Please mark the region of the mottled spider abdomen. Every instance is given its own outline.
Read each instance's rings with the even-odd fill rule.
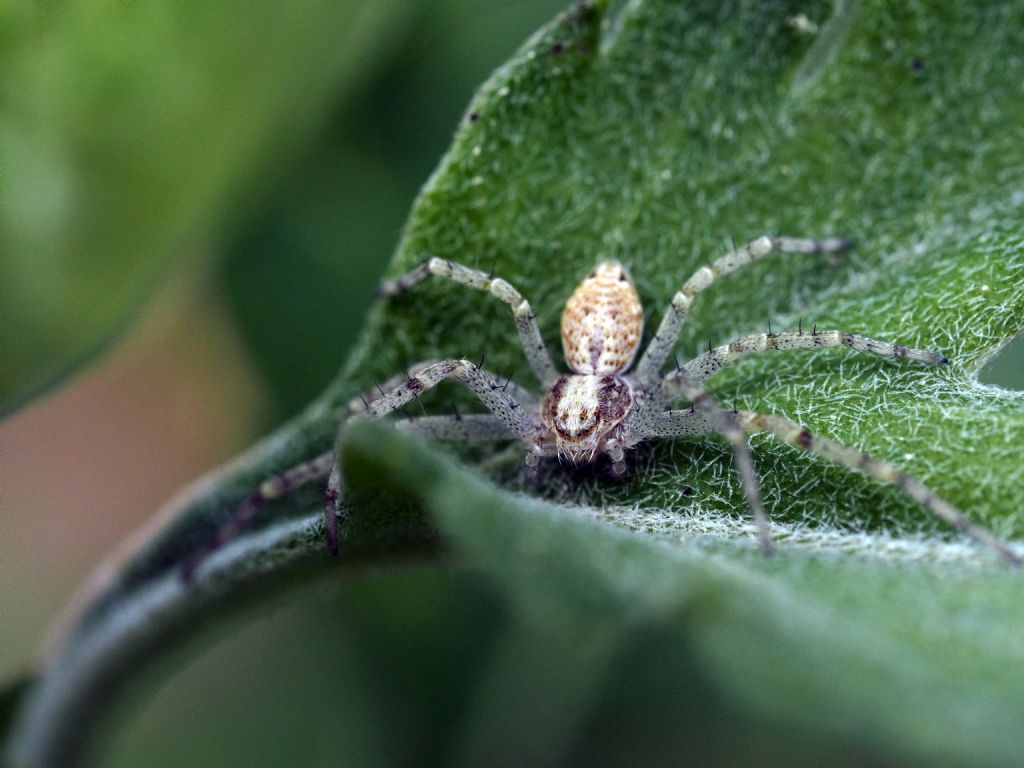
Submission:
[[[631,364],[639,346],[643,328],[643,310],[634,285],[627,271],[619,262],[610,260],[600,263],[576,289],[568,301],[561,319],[562,340],[566,362],[573,372],[583,374],[605,374],[622,372]]]

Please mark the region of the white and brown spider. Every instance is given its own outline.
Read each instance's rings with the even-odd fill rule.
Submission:
[[[380,287],[380,297],[402,294],[433,275],[490,293],[512,308],[522,349],[544,391],[543,398],[510,381],[503,384],[477,364],[461,358],[424,363],[378,389],[377,394],[358,397],[349,404],[346,417],[388,415],[448,378],[460,382],[473,392],[490,413],[408,418],[395,422],[398,429],[436,440],[472,442],[518,439],[527,445],[526,470],[535,479],[540,459],[556,456],[576,464],[590,464],[607,455],[615,476],[626,472],[625,453],[645,440],[719,434],[729,441],[765,554],[773,550],[746,433],[767,432],[790,445],[894,485],[934,515],[981,542],[1017,566],[1021,558],[988,530],[970,521],[952,505],[890,463],[853,448],[816,435],[786,417],[721,409],[702,386],[702,381],[742,356],[769,351],[845,346],[862,353],[937,365],[949,363],[942,354],[887,343],[840,330],[755,334],[715,348],[663,375],[661,370],[676,341],[695,296],[718,278],[773,252],[817,253],[841,251],[851,243],[837,238],[821,240],[763,236],[702,267],[675,294],[656,333],[632,373],[628,372],[640,345],[645,315],[632,280],[620,262],[600,262],[571,295],[561,317],[561,336],[569,374],[559,374],[540,335],[538,323],[529,302],[507,281],[441,258],[432,258],[407,274]],[[263,482],[204,551],[186,567],[188,576],[210,551],[234,537],[265,503],[310,482],[327,479],[325,519],[326,540],[332,553],[338,552],[337,511],[341,480],[334,452],[329,452]],[[679,398],[689,401],[690,407],[675,411],[668,407]]]

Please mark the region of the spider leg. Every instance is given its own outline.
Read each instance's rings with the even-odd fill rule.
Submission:
[[[324,537],[329,552],[332,557],[337,556],[339,547],[339,537],[338,526],[342,479],[336,451],[330,451],[332,466],[324,490]]]
[[[334,451],[329,451],[263,481],[257,490],[248,497],[208,543],[185,564],[183,574],[186,581],[190,581],[197,567],[215,551],[238,536],[250,523],[264,505],[306,485],[327,478],[325,493],[325,536],[331,555],[337,554],[337,517],[336,512],[340,490],[340,477],[337,469]],[[364,408],[386,390],[392,389],[406,379],[405,375],[393,377],[375,392],[359,396],[350,402],[343,422],[358,410],[360,405]],[[424,363],[416,368],[422,368],[430,363]]]
[[[350,400],[344,419],[368,409],[369,404],[379,400],[408,380],[411,376],[443,361],[433,360],[428,360],[411,365],[405,372],[392,376],[382,384],[375,386],[373,390],[362,394]],[[497,375],[487,373],[498,388],[522,406],[535,406],[539,401],[538,397],[531,391],[510,379],[505,379],[502,383]]]
[[[430,416],[404,419],[395,422],[396,430],[434,440],[447,440],[463,442],[499,441],[513,437],[506,426],[498,417],[488,414],[467,414],[459,416]],[[342,476],[333,453],[324,454],[330,458],[331,466],[324,494],[325,537],[329,551],[333,556],[338,554],[338,523]]]
[[[813,434],[801,425],[784,417],[741,411],[736,414],[737,423],[748,432],[768,432],[784,443],[858,471],[880,481],[893,485],[937,517],[991,549],[1013,565],[1019,566],[1022,560],[1009,546],[987,529],[971,521],[951,504],[938,496],[918,480],[907,475],[894,465],[851,447]]]
[[[406,274],[394,280],[382,283],[378,289],[378,297],[389,297],[405,293],[432,275],[444,278],[491,294],[507,304],[513,311],[519,339],[530,366],[541,383],[546,386],[552,383],[558,375],[549,352],[542,339],[536,317],[528,301],[509,282],[463,265],[436,257],[432,257]]]
[[[492,375],[468,360],[447,360],[425,363],[409,376],[395,377],[372,393],[353,398],[339,426],[339,435],[351,418],[379,417],[391,413],[446,379],[453,379],[466,385],[492,413],[483,415],[469,414],[459,417],[424,417],[398,422],[402,430],[448,439],[503,439],[513,437],[529,440],[534,436],[536,426],[510,391],[524,391],[520,387],[500,384]],[[342,481],[334,449],[267,479],[242,503],[211,539],[183,565],[182,575],[186,583],[191,581],[198,567],[217,550],[238,536],[252,521],[264,505],[312,482],[327,480],[325,495],[325,537],[331,554],[336,554],[338,547],[337,516]]]
[[[431,441],[455,441],[464,443],[496,441],[514,438],[505,425],[497,416],[477,413],[447,416],[428,416],[396,421],[395,426],[399,431],[420,436]]]
[[[839,238],[830,238],[821,240],[763,236],[697,269],[673,297],[658,329],[636,367],[635,374],[646,387],[654,384],[659,377],[661,369],[677,340],[684,321],[695,296],[718,278],[773,252],[806,253],[821,253],[834,252],[849,248],[852,244],[850,240]]]
[[[533,436],[536,427],[533,421],[524,411],[523,407],[495,377],[472,362],[464,359],[430,362],[387,393],[366,404],[360,397],[350,402],[349,410],[354,417],[380,417],[391,413],[448,378],[463,384],[474,393],[481,402],[504,426],[512,436],[527,440]]]
[[[845,346],[862,353],[899,359],[906,359],[925,364],[938,365],[948,364],[948,358],[936,352],[897,345],[847,332],[834,330],[826,331],[813,330],[772,334],[758,334],[739,338],[729,344],[711,349],[667,374],[653,387],[648,400],[644,405],[645,413],[652,414],[662,410],[675,398],[681,394],[679,381],[700,382],[716,373],[743,356],[769,351],[798,350]]]
[[[399,421],[399,429],[442,439],[458,439],[479,440],[517,438],[528,441],[536,433],[536,426],[523,407],[509,392],[510,382],[499,384],[495,377],[470,361],[463,359],[432,362],[425,365],[401,383],[371,402],[362,397],[351,400],[348,413],[354,418],[381,417],[393,412],[421,394],[447,379],[457,380],[469,388],[491,413],[478,416],[424,417]],[[337,533],[338,501],[342,479],[335,460],[332,478],[337,474],[334,500],[325,506],[325,531],[328,547],[334,555],[337,551]],[[339,426],[339,438],[348,421],[346,418]],[[512,391],[522,389],[517,386]]]
[[[701,384],[693,382],[677,370],[670,381],[668,376],[658,382],[650,397],[641,403],[628,415],[620,438],[625,446],[630,447],[637,444],[646,437],[656,435],[659,428],[666,428],[658,411],[665,387],[689,399],[694,411],[700,419],[706,429],[699,434],[716,433],[727,439],[733,450],[734,461],[747,502],[755,522],[762,550],[767,557],[774,552],[767,519],[763,507],[758,479],[744,429],[737,422],[735,412],[724,410]]]
[[[191,557],[182,566],[182,578],[187,583],[191,582],[198,567],[216,551],[234,539],[247,528],[265,504],[288,494],[315,481],[319,481],[328,476],[334,464],[334,451],[329,451],[268,478],[239,505],[228,519],[206,543]]]
[[[884,357],[903,358],[924,364],[941,365],[949,362],[946,357],[936,352],[897,345],[839,330],[819,331],[815,329],[810,332],[803,331],[749,335],[710,350],[682,365],[682,372],[692,381],[701,381],[711,376],[738,359],[747,355],[769,351],[800,350],[846,346],[858,352]]]
[[[703,413],[692,409],[665,411],[657,414],[648,421],[643,431],[638,434],[639,439],[689,437],[705,435],[714,433],[715,429]]]

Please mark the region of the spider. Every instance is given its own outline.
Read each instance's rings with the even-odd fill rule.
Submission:
[[[434,275],[491,294],[512,308],[519,339],[531,369],[544,388],[542,398],[510,380],[503,384],[479,365],[461,358],[424,363],[350,403],[342,425],[350,417],[381,417],[393,412],[448,378],[465,385],[480,401],[489,413],[409,418],[394,422],[398,429],[434,440],[473,442],[518,439],[527,445],[527,476],[536,481],[540,461],[551,456],[577,464],[591,464],[606,456],[616,477],[626,472],[625,453],[645,440],[719,434],[729,442],[763,552],[770,556],[773,548],[746,433],[765,432],[794,447],[892,484],[935,516],[973,537],[1016,566],[1022,562],[1017,554],[985,528],[974,523],[946,501],[889,462],[813,433],[787,417],[721,408],[702,385],[704,380],[743,356],[771,351],[800,350],[845,346],[857,352],[933,365],[947,364],[949,359],[935,352],[901,346],[840,330],[767,333],[745,336],[708,351],[665,374],[661,373],[695,297],[720,277],[772,253],[832,253],[851,247],[850,240],[763,236],[697,269],[674,295],[657,330],[635,368],[629,372],[641,342],[645,316],[634,283],[623,264],[609,259],[598,264],[571,294],[561,317],[561,334],[568,374],[559,374],[542,339],[536,317],[528,301],[506,280],[435,256],[399,278],[380,285],[380,297],[399,296]],[[333,450],[268,479],[241,506],[208,546],[186,566],[186,579],[212,551],[238,534],[264,504],[308,483],[326,480],[325,537],[332,555],[338,551],[338,501],[342,479]],[[678,398],[689,401],[690,407],[675,411],[669,408]]]

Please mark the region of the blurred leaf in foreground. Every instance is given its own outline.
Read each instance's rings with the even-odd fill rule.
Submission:
[[[506,756],[499,764],[560,764],[559,749],[578,764],[617,765],[602,754],[663,709],[706,698],[717,717],[676,725],[677,733],[649,733],[644,751],[672,745],[682,733],[702,732],[713,742],[729,731],[728,718],[749,717],[813,751],[845,742],[864,756],[912,759],[923,764],[1008,764],[1019,752],[1024,660],[1024,582],[1016,570],[997,566],[956,567],[893,562],[886,555],[816,558],[796,549],[767,561],[754,548],[709,541],[681,546],[630,534],[593,520],[591,511],[570,509],[503,493],[378,423],[351,429],[347,448],[363,468],[375,468],[360,482],[407,489],[421,499],[444,533],[502,589],[544,647],[507,670],[502,689],[489,691],[483,675],[473,722],[481,730],[462,734],[464,766],[478,764],[490,754]],[[657,688],[625,704],[610,692],[630,690],[630,676],[641,673],[658,683]],[[547,719],[574,726],[553,735],[546,726]],[[522,674],[531,677],[529,686],[510,684]],[[709,761],[731,764],[721,753]],[[775,743],[768,754],[785,755]],[[545,676],[527,670],[549,668]],[[733,757],[747,751],[734,745]]]

